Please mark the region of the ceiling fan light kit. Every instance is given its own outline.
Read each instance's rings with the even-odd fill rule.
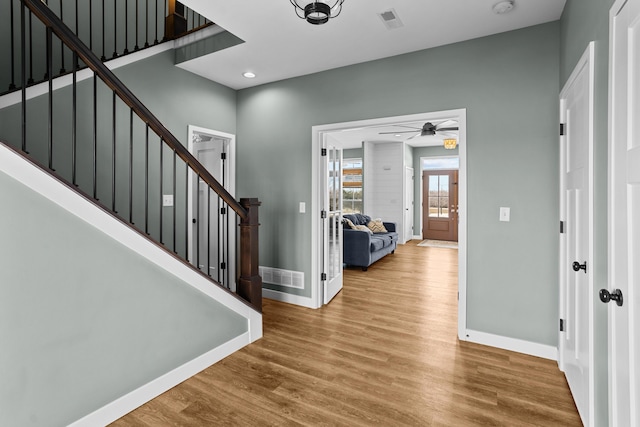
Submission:
[[[457,139],[453,138],[447,138],[443,140],[445,150],[446,149],[455,149],[457,146]]]
[[[344,0],[338,0],[316,1],[309,2],[309,0],[289,0],[294,7],[298,18],[304,19],[311,24],[316,25],[324,24],[329,21],[329,19],[337,17],[341,12]]]

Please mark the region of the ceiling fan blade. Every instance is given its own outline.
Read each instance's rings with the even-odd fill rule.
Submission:
[[[404,131],[386,132],[379,132],[379,134],[390,134],[407,133],[415,133],[416,131],[417,130],[413,130],[409,131]]]
[[[459,130],[459,127],[445,127],[441,128],[437,128],[436,131],[440,132],[449,131],[455,131]]]

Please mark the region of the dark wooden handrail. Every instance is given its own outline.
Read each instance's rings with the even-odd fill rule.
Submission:
[[[201,177],[203,181],[211,187],[237,214],[243,220],[248,220],[248,212],[211,174],[146,107],[84,43],[40,0],[22,0],[25,5],[71,49],[76,52],[79,58],[112,90],[117,94],[119,98],[135,112],[171,149]]]

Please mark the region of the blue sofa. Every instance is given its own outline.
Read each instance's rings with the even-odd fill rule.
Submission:
[[[391,222],[382,222],[387,231],[386,233],[377,233],[371,234],[367,232],[353,229],[343,221],[343,247],[344,263],[349,266],[356,266],[361,267],[363,271],[367,271],[368,266],[386,255],[394,252],[397,246],[398,234],[396,231],[396,224]],[[355,225],[366,225],[372,220],[369,216],[358,214],[347,214],[342,217],[348,219]]]

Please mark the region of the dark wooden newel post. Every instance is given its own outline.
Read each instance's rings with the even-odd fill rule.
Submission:
[[[168,15],[165,20],[165,39],[172,40],[186,33],[187,31],[187,20],[185,16],[185,9],[183,4],[175,0],[168,0]]]
[[[240,203],[248,213],[246,219],[241,219],[240,226],[240,275],[237,292],[239,296],[246,300],[258,311],[262,312],[262,280],[258,272],[258,254],[259,250],[258,243],[259,228],[258,215],[258,209],[261,204],[257,198],[242,198]]]

